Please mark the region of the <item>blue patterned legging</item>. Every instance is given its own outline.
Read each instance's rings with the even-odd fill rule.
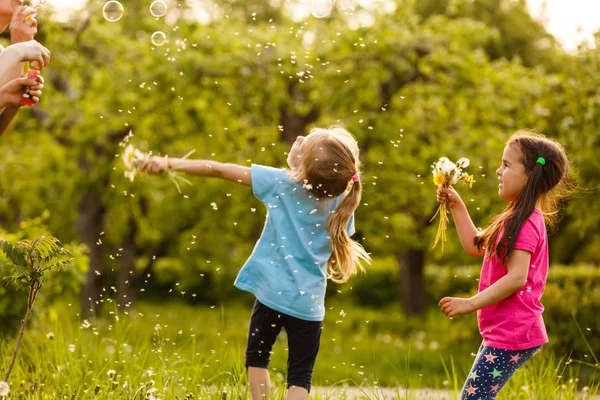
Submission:
[[[461,392],[460,400],[493,400],[515,372],[538,352],[541,346],[524,350],[517,351],[505,350],[481,345],[470,373]]]

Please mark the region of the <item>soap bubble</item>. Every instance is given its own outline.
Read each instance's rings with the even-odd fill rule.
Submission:
[[[157,18],[161,17],[165,15],[167,11],[167,5],[164,1],[160,0],[155,0],[150,6],[150,11],[151,15]]]
[[[156,46],[161,46],[165,43],[167,39],[165,33],[164,33],[160,31],[157,31],[152,34],[151,39],[152,43]]]
[[[312,0],[310,10],[312,15],[317,18],[323,18],[328,17],[331,13],[333,9],[333,0]]]
[[[111,0],[106,2],[102,10],[103,17],[110,22],[115,22],[119,20],[123,17],[124,12],[124,8],[122,4],[115,0]]]

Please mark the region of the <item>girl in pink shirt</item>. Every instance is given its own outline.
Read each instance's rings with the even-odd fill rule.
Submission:
[[[557,200],[567,194],[571,181],[570,164],[562,145],[539,134],[528,131],[517,131],[508,141],[503,153],[502,164],[496,171],[499,181],[498,195],[509,203],[506,209],[494,219],[491,225],[481,232],[475,227],[461,198],[453,188],[439,188],[437,194],[438,202],[446,202],[452,213],[463,248],[471,256],[484,256],[478,294],[470,298],[445,297],[438,304],[448,318],[477,311],[479,330],[483,340],[473,366],[461,392],[461,399],[494,399],[516,370],[532,357],[548,339],[542,316],[544,308],[540,302],[545,286],[548,270],[548,242],[546,226],[554,224],[557,213]]]

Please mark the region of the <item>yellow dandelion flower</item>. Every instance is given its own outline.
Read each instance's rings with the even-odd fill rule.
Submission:
[[[440,185],[445,183],[445,178],[444,174],[440,173],[439,173],[433,177],[433,182],[435,185]]]
[[[473,188],[472,187],[474,181],[474,179],[473,175],[470,175],[469,178],[469,188]]]

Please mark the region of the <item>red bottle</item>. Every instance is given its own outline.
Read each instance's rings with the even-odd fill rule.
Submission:
[[[35,102],[32,97],[29,90],[29,87],[27,86],[24,93],[21,98],[20,103],[25,106],[32,106],[36,103]],[[27,77],[36,81],[37,81],[37,78],[40,74],[38,70],[34,69],[29,69],[27,73]]]

